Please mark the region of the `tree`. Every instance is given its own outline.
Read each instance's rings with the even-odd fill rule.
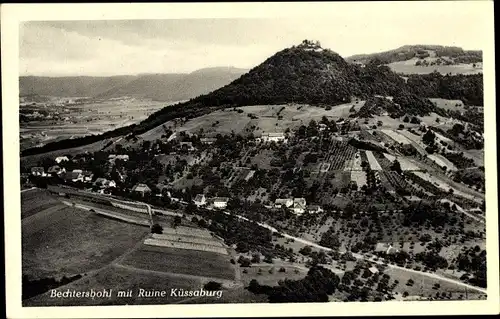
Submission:
[[[151,233],[162,234],[163,228],[162,226],[156,223],[151,226]]]
[[[221,290],[222,286],[222,284],[218,282],[212,281],[210,281],[204,285],[204,289],[208,291],[216,291]]]
[[[409,116],[405,116],[403,120],[403,122],[408,123],[410,121],[408,117]]]

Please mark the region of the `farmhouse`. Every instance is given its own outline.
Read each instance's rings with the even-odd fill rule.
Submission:
[[[283,132],[270,132],[266,133],[262,133],[260,140],[265,143],[270,142],[278,142],[282,141],[285,142],[285,136]]]
[[[140,184],[136,184],[132,189],[132,192],[140,193],[143,197],[146,193],[150,193],[151,191],[151,190],[146,184],[138,183]]]
[[[227,207],[227,204],[229,200],[227,197],[217,197],[212,199],[213,201],[213,206],[216,208],[220,208],[222,209]]]
[[[206,144],[208,145],[212,144],[216,142],[216,138],[207,137],[205,138],[201,138],[200,141],[202,144]]]
[[[59,164],[60,163],[64,161],[69,161],[68,157],[66,156],[60,156],[55,158],[55,162]]]
[[[31,170],[31,174],[34,176],[47,176],[47,174],[45,172],[43,167],[32,167]]]
[[[295,214],[299,215],[304,213],[306,209],[306,202],[305,198],[294,198],[293,205],[293,209],[292,209]]]
[[[101,188],[109,188],[116,187],[116,182],[112,180],[109,180],[105,178],[99,177],[101,178],[97,178],[93,184],[95,186],[97,186]]]
[[[374,267],[370,267],[369,270],[372,274],[378,273],[379,271],[376,267],[372,266]]]
[[[48,171],[47,171],[49,175],[53,176],[57,176],[66,172],[66,170],[57,165],[56,165],[49,167]]]
[[[204,194],[200,194],[196,195],[196,196],[194,200],[194,204],[199,207],[200,206],[202,206],[206,204],[206,196],[205,198]]]
[[[183,149],[189,151],[194,151],[195,149],[192,144],[192,142],[180,142],[180,149]]]
[[[283,206],[287,207],[287,208],[292,206],[294,202],[292,198],[287,198],[289,199],[276,199],[275,202],[275,208],[281,208]]]

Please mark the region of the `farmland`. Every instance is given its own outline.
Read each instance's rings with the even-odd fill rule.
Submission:
[[[38,110],[42,110],[48,113],[47,117],[32,121],[26,122],[21,122],[20,130],[21,140],[21,150],[26,148],[48,143],[56,140],[73,138],[93,134],[99,134],[111,129],[129,125],[140,121],[155,111],[164,107],[170,103],[134,99],[115,99],[98,101],[81,104],[51,105],[30,106],[31,109]]]
[[[113,289],[112,298],[51,298],[49,292],[24,301],[24,306],[64,306],[75,305],[79,306],[102,305],[149,304],[159,304],[176,303],[188,298],[185,297],[176,297],[170,296],[170,289],[174,288],[181,289],[198,289],[204,285],[201,279],[180,277],[172,275],[138,271],[124,267],[114,266],[109,266],[101,271],[85,277],[79,280],[66,285],[61,291],[65,291],[67,289],[79,291],[85,291],[91,289],[98,291]],[[152,298],[139,297],[138,292],[139,289],[163,291],[168,291],[166,297],[150,297]],[[124,291],[131,290],[134,292],[130,298],[118,297],[118,290]]]
[[[147,228],[105,218],[86,211],[71,207],[67,207],[55,212],[56,216],[47,216],[43,221],[43,229],[37,224],[35,229],[29,225],[23,225],[22,234],[22,244],[23,274],[32,278],[57,277],[64,275],[81,274],[104,266],[133,246],[148,232]]]
[[[227,257],[216,253],[182,249],[143,245],[141,248],[131,254],[123,260],[122,265],[148,270],[196,276],[210,277],[230,280],[234,280],[234,271]],[[199,273],[202,268],[203,272]]]
[[[57,200],[58,199],[51,195],[46,191],[37,189],[21,193],[21,218],[25,218],[44,210],[60,204],[61,202]]]

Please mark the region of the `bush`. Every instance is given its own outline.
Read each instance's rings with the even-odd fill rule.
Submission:
[[[210,281],[204,285],[204,289],[208,291],[216,291],[221,290],[222,286],[221,283],[219,283],[214,281]]]

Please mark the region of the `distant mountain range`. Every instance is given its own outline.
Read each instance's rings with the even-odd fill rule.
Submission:
[[[214,67],[202,69],[186,74],[150,74],[97,77],[88,76],[56,77],[22,76],[19,81],[20,96],[44,96],[67,97],[85,97],[105,99],[126,96],[141,98],[147,98],[158,101],[177,101],[190,99],[210,92],[230,83],[249,70],[230,67]]]

